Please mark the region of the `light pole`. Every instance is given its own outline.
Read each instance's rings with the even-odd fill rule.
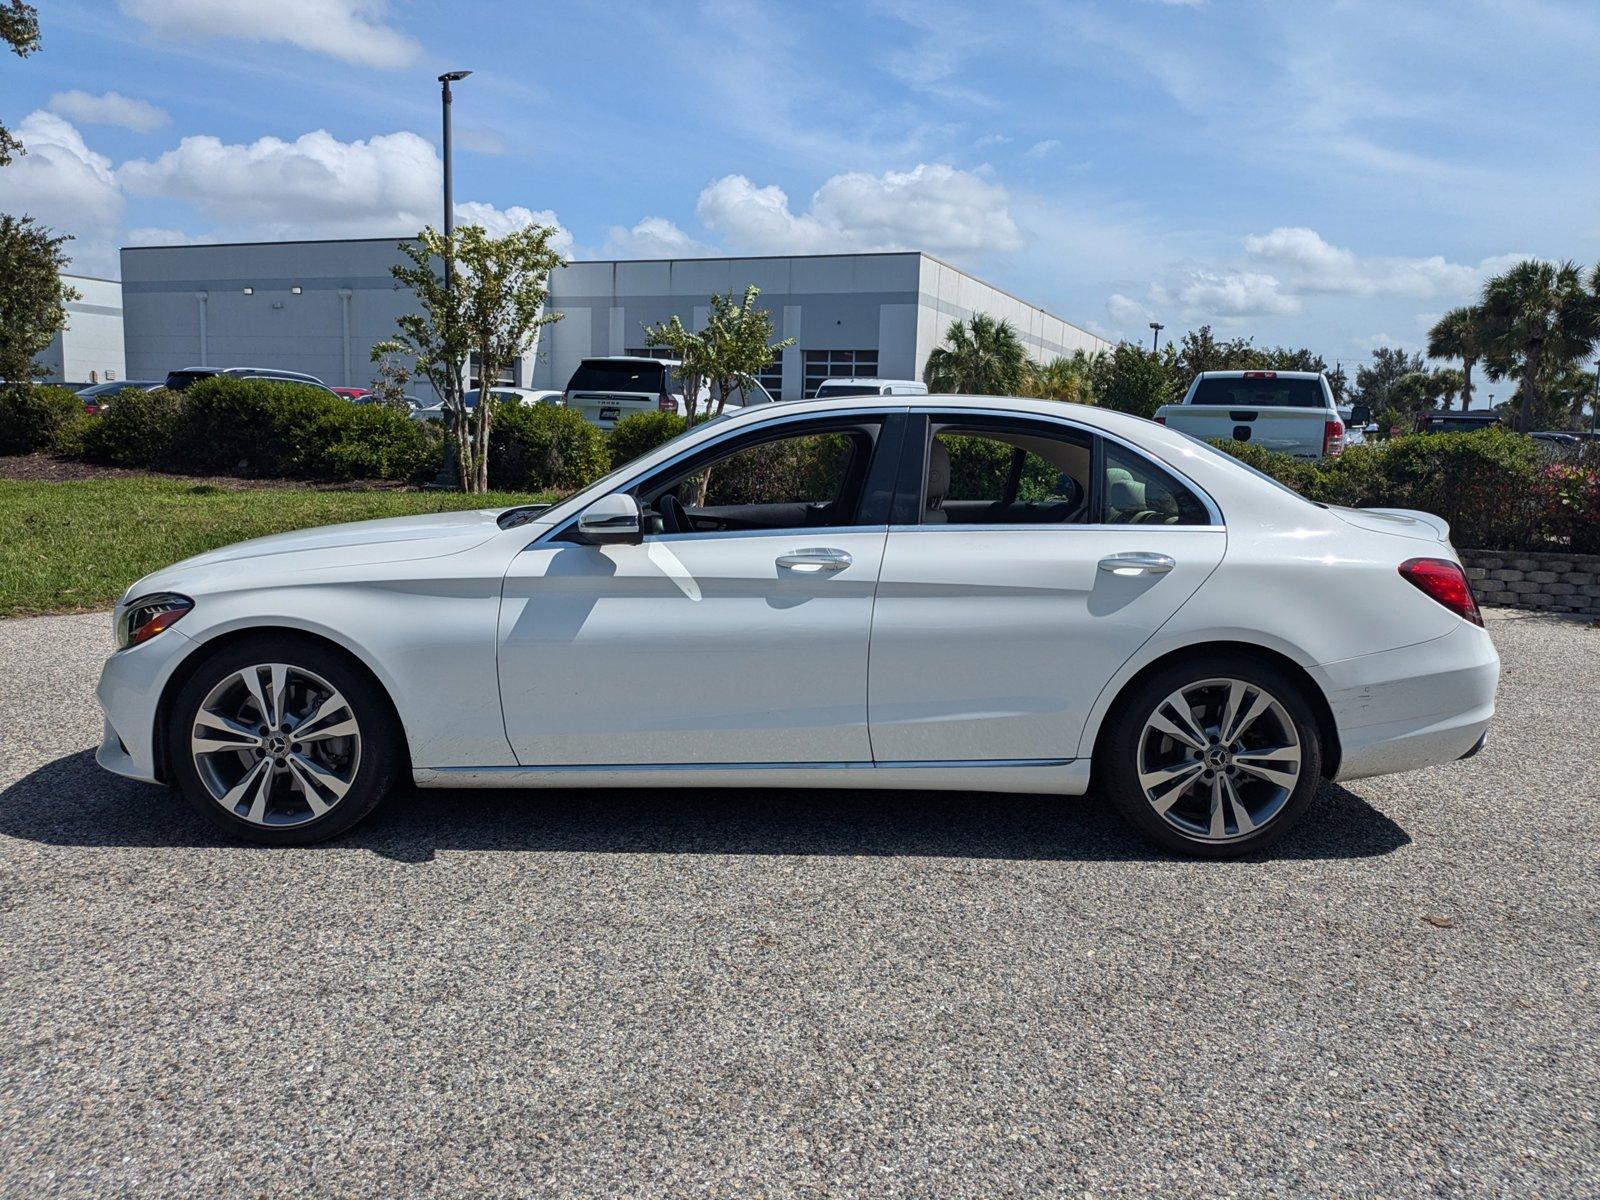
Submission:
[[[1159,348],[1159,333],[1165,327],[1160,322],[1150,321],[1149,326],[1153,332],[1152,343],[1152,354],[1157,353]]]
[[[452,82],[458,82],[471,74],[471,70],[456,70],[440,74],[442,115],[443,200],[443,227],[446,249],[444,287],[447,306],[441,320],[443,340],[448,344],[449,334],[449,315],[452,301],[453,277],[452,235],[453,229],[453,160],[452,137]],[[451,453],[447,443],[444,462],[434,486],[454,488],[460,485],[455,454]],[[450,389],[454,393],[456,378],[452,369],[447,378]],[[464,396],[453,397],[457,404],[465,404]],[[446,410],[451,406],[447,397]]]

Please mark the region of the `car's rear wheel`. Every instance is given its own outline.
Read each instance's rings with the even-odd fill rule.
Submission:
[[[403,763],[401,733],[387,699],[369,677],[339,654],[294,636],[264,635],[228,645],[206,660],[180,690],[168,723],[168,763],[177,786],[202,814],[226,831],[251,841],[280,845],[308,844],[343,833],[372,811],[398,779]]]
[[[1215,656],[1179,663],[1141,682],[1118,705],[1096,766],[1116,806],[1136,829],[1164,849],[1206,857],[1234,857],[1266,846],[1293,828],[1313,801],[1321,772],[1321,743],[1317,722],[1296,680],[1270,664]]]

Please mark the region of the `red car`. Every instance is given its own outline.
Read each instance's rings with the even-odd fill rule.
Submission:
[[[336,387],[331,389],[335,394],[352,401],[362,399],[370,394],[370,389],[361,388]]]

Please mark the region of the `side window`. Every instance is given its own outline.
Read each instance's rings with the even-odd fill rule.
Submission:
[[[1209,525],[1211,521],[1208,511],[1198,497],[1163,469],[1146,459],[1108,441],[1105,445],[1104,519],[1107,524]]]
[[[638,496],[648,529],[665,534],[782,530],[854,524],[879,425],[876,421],[847,427],[808,431],[746,444],[722,456],[652,480],[640,489]]]
[[[1088,520],[1089,479],[1092,459],[1089,438],[1073,433],[1019,425],[939,425],[936,420],[930,448],[923,517],[925,524],[1011,524],[1022,525],[1083,523]]]

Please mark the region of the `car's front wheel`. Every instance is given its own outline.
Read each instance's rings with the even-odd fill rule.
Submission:
[[[1096,766],[1115,805],[1137,830],[1165,849],[1206,857],[1234,857],[1268,845],[1290,830],[1311,804],[1320,779],[1321,743],[1317,722],[1294,678],[1268,663],[1209,656],[1176,664],[1143,681],[1118,705]]]
[[[401,732],[386,697],[363,671],[314,642],[287,635],[261,635],[227,645],[204,661],[179,691],[168,721],[168,761],[175,784],[204,816],[234,835],[264,844],[295,845],[316,842],[346,831],[373,810],[399,777],[403,763]]]

